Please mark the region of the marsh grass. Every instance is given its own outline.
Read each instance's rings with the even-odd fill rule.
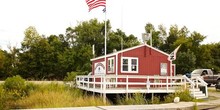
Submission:
[[[14,109],[19,109],[38,108],[49,108],[68,107],[73,107],[92,106],[97,106],[110,105],[112,104],[108,101],[104,104],[102,98],[98,96],[90,96],[86,94],[81,90],[75,88],[71,88],[65,85],[56,83],[46,84],[39,84],[27,83],[26,86],[27,96],[14,100],[11,100],[13,96],[13,94],[6,93],[3,87],[3,85],[0,85],[0,108],[1,110]]]
[[[51,83],[53,84],[47,84],[39,85],[37,89],[30,94],[30,96],[29,96],[17,101],[17,106],[21,108],[49,108],[54,107],[52,108],[65,107],[74,107],[89,106],[93,106],[110,105],[110,103],[109,102],[105,103],[107,104],[103,103],[102,99],[103,98],[84,95],[82,91],[78,89],[71,88],[64,85],[59,84],[55,83]]]
[[[146,99],[145,98],[144,94],[138,93],[133,93],[135,94],[131,94],[127,97],[125,96],[119,97],[121,96],[117,96],[117,102],[115,102],[119,105],[138,105],[147,104],[148,103]]]

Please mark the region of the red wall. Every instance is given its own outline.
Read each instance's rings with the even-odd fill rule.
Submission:
[[[121,75],[160,75],[160,63],[167,63],[168,77],[170,74],[169,75],[170,69],[170,62],[166,59],[169,57],[159,52],[145,46],[144,46],[142,47],[128,51],[125,52],[121,54],[121,53],[119,55],[118,60],[119,58],[118,69],[118,74]],[[121,64],[121,55],[124,57],[138,57],[138,66],[139,64],[138,70],[138,74],[136,73],[121,73],[121,68],[120,70]]]
[[[105,60],[104,58],[100,58],[100,59],[92,61],[92,73],[94,76],[95,63],[100,62],[104,62]],[[113,56],[107,57],[106,58],[106,65],[108,64],[108,58],[110,58],[114,57],[115,60],[114,65],[116,65],[116,58],[114,54]],[[108,70],[107,72],[108,69],[108,66],[106,66],[106,69],[107,67],[106,72],[108,74],[114,74],[116,71],[116,66],[114,69],[114,73],[108,73]]]
[[[167,75],[170,76],[170,61],[168,61],[168,56],[157,51],[146,46],[144,46],[131,50],[121,53],[118,54],[118,75],[160,75],[160,63],[167,63]],[[126,57],[138,57],[138,73],[121,73],[121,56]],[[100,59],[97,60],[93,61],[92,62],[92,66],[93,70],[92,71],[94,75],[94,65],[97,61],[98,62],[104,61],[104,58]],[[113,55],[111,57],[115,57],[115,61],[116,59],[117,58]],[[107,62],[108,60],[109,57],[107,57]],[[115,69],[116,71],[116,66]]]

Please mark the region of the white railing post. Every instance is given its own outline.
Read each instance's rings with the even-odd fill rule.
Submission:
[[[195,87],[193,85],[193,96],[195,99]]]
[[[82,77],[83,89],[85,85],[84,78],[85,77]]]
[[[101,91],[103,88],[103,76],[100,77],[101,81],[100,80]]]
[[[149,93],[150,85],[149,75],[148,77],[147,75],[147,80],[146,84],[147,88],[147,93]]]
[[[106,76],[105,75],[103,81],[104,79],[103,85],[104,91],[105,93],[106,87]]]
[[[126,91],[128,94],[128,74],[126,77]]]
[[[208,92],[207,85],[205,86],[206,92],[205,96],[206,95],[207,98],[208,96]]]
[[[87,77],[87,87],[89,90],[89,83],[90,77],[89,76],[85,76]]]
[[[166,78],[166,89],[168,93],[168,75]]]
[[[200,84],[201,86],[205,86],[205,96],[208,97],[208,91],[207,86],[208,84],[200,77],[196,77],[196,80],[198,80],[197,83],[198,86]],[[199,82],[200,82],[201,83],[199,83]]]
[[[93,74],[93,89],[95,89],[95,76]]]
[[[115,81],[116,84],[115,86],[117,89],[118,85],[118,75],[116,75],[116,83]]]

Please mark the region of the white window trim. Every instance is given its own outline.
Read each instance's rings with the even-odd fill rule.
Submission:
[[[139,62],[138,64],[139,60],[138,62],[138,57],[121,57],[121,73],[138,73],[139,69]],[[132,59],[136,59],[137,61],[137,71],[132,71],[131,68],[131,61]],[[128,59],[128,71],[123,71],[123,59]]]
[[[108,59],[108,66],[107,67],[109,68],[109,61],[113,61],[113,65],[113,67],[111,67],[112,65],[110,65],[110,68],[114,68],[112,69],[114,70],[110,71],[108,69],[108,73],[114,73],[115,69],[115,58],[113,57],[109,58]],[[111,64],[111,63],[110,62],[110,64]]]
[[[167,76],[168,74],[168,64],[166,63],[161,62],[160,65],[160,75],[163,76]],[[162,67],[162,65],[164,66],[166,67]]]

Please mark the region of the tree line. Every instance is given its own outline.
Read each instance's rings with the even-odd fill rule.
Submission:
[[[99,56],[104,55],[104,42],[105,22],[101,22],[96,19],[90,19],[92,20],[80,22],[77,26],[73,27],[68,27],[65,34],[53,35],[45,36],[38,33],[35,27],[31,26],[26,29],[24,33],[25,37],[21,43],[21,47],[9,47],[9,51],[4,50],[0,49],[0,79],[4,79],[11,76],[19,75],[26,79],[35,80],[55,80],[62,80],[66,76],[68,72],[74,72],[82,74],[88,74],[91,70],[91,63],[90,59]],[[180,28],[176,25],[171,25],[168,31],[163,25],[159,25],[156,29],[152,23],[147,23],[144,28],[147,33],[152,32],[153,43],[153,47],[157,48],[167,53],[171,53],[178,45],[182,44],[182,45],[177,54],[177,58],[174,62],[176,65],[177,73],[184,74],[191,71],[196,68],[212,68],[216,71],[220,71],[220,43],[201,44],[206,37],[198,32],[194,31],[190,32],[187,27],[184,26]],[[123,49],[124,49],[141,44],[141,42],[136,36],[132,35],[126,35],[122,30],[118,29],[114,31],[111,29],[111,25],[110,21],[107,21],[107,53],[111,53],[114,49],[121,50],[123,43]],[[95,47],[95,55],[93,55],[92,48],[93,44]]]

